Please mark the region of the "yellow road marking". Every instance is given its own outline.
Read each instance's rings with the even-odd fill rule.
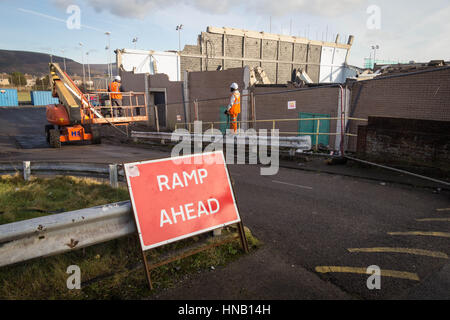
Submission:
[[[437,209],[435,210],[439,212],[450,211],[450,208],[442,208],[441,209]]]
[[[397,248],[381,247],[376,248],[352,248],[348,249],[349,252],[356,253],[361,253],[359,252],[368,253],[403,253],[415,255],[426,256],[437,258],[449,259],[447,253],[412,248]]]
[[[442,232],[428,232],[418,231],[414,231],[412,232],[388,232],[389,235],[398,235],[402,236],[403,235],[408,236],[406,235],[423,236],[428,236],[441,237],[445,237],[450,238],[450,233]]]
[[[321,273],[346,273],[365,274],[372,275],[369,273],[367,273],[367,268],[346,267],[336,266],[319,266],[315,268],[316,272]],[[415,273],[391,270],[381,270],[381,276],[396,278],[411,280],[416,281],[420,281],[419,276]]]
[[[423,219],[416,219],[416,221],[421,222],[450,222],[450,218],[427,218]]]

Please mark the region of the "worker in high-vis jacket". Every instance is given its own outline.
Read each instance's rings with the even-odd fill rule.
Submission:
[[[109,89],[108,90],[111,94],[110,93],[111,100],[111,104],[114,108],[114,106],[120,107],[123,105],[122,102],[123,97],[121,92],[123,92],[121,85],[121,78],[120,76],[116,76],[113,82],[109,85]],[[122,108],[118,108],[116,109],[118,110],[114,109],[114,116],[121,116],[122,114]]]
[[[238,90],[238,86],[237,83],[232,83],[230,87],[231,91],[231,94],[230,103],[227,108],[227,114],[229,115],[230,119],[230,129],[235,131],[233,132],[236,133],[237,131],[237,118],[241,111],[240,108],[240,94]]]

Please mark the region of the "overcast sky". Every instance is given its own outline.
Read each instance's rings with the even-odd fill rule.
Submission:
[[[365,58],[372,54],[371,45],[380,45],[376,58],[398,61],[428,61],[434,59],[450,60],[450,2],[446,0],[411,1],[403,0],[392,1],[386,0],[250,0],[243,1],[233,0],[212,1],[206,0],[33,0],[0,0],[0,26],[2,33],[0,40],[0,49],[35,51],[63,55],[81,62],[82,52],[78,43],[82,42],[85,51],[90,50],[89,59],[91,63],[104,63],[108,60],[105,48],[107,41],[106,31],[111,31],[111,44],[113,48],[134,48],[133,38],[138,37],[137,48],[148,50],[178,50],[178,34],[175,28],[179,23],[184,25],[181,35],[181,44],[196,44],[198,35],[208,26],[229,27],[268,32],[297,35],[317,40],[332,40],[340,32],[342,40],[351,34],[356,37],[349,59],[350,64],[362,66]],[[66,21],[75,13],[66,11],[72,4],[80,7],[81,29],[68,29]]]

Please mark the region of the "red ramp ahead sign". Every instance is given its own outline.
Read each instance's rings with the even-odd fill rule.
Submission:
[[[144,251],[153,248],[225,226],[241,222],[236,204],[229,177],[224,157],[222,152],[214,152],[166,159],[124,164],[126,176],[141,244]]]

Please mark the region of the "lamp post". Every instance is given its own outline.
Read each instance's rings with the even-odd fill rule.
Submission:
[[[135,50],[137,45],[138,39],[136,36],[134,39],[133,37],[132,43],[134,43],[134,48]]]
[[[376,50],[377,50],[381,47],[378,45],[372,45],[371,47],[373,51],[374,49],[374,63],[373,68],[375,67],[376,61]]]
[[[178,30],[179,40],[179,52],[181,52],[181,31],[183,27],[182,23],[181,25],[177,25],[176,28],[177,32]]]
[[[87,52],[86,53],[88,68],[88,73],[89,85],[89,89],[91,89],[91,74],[90,70],[89,55],[89,51]]]
[[[110,67],[108,58],[107,59],[107,74],[108,80],[109,82],[110,72]],[[105,50],[106,52],[108,52],[109,49],[108,45],[107,47],[106,45]],[[108,55],[108,53],[107,53],[107,57]]]
[[[181,31],[183,27],[183,25],[181,24],[176,26],[176,31],[178,31],[179,48],[178,52],[177,63],[177,81],[181,80],[180,79],[180,70],[179,65],[181,50]]]
[[[108,45],[105,49],[107,50],[108,60],[108,73],[109,81],[111,81],[112,77],[112,73],[111,56],[110,52],[111,48],[111,32],[107,31],[109,32],[105,32],[105,34],[108,38]]]
[[[80,42],[79,44],[81,48],[82,54],[82,60],[83,76],[83,85],[87,84],[86,83],[85,73],[84,58],[83,43]]]
[[[63,49],[61,49],[61,51],[63,55],[64,68],[64,72],[68,72],[66,70],[66,61],[65,54],[64,56],[65,50]]]

